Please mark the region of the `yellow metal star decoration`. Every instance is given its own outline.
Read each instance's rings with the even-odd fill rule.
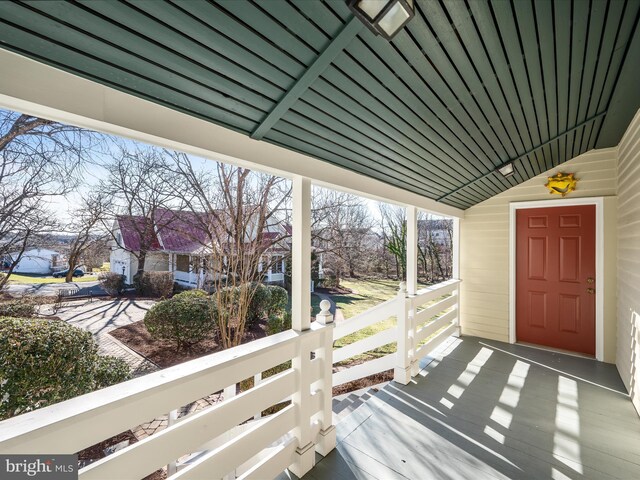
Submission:
[[[558,194],[564,197],[569,193],[576,189],[577,180],[579,180],[574,177],[574,173],[569,173],[559,172],[552,176],[548,177],[548,181],[545,185],[549,190],[551,194]]]

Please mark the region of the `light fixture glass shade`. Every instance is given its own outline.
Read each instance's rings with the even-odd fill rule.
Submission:
[[[406,22],[410,17],[410,13],[406,11],[404,7],[401,3],[397,2],[392,7],[380,20],[378,23],[379,28],[383,30],[391,38]]]
[[[498,170],[503,176],[507,177],[513,174],[514,172],[514,167],[513,163],[508,163],[498,168]]]
[[[407,22],[414,16],[414,0],[347,0],[349,7],[356,16],[376,35],[380,35],[389,40],[402,29]]]
[[[377,16],[381,13],[383,9],[387,6],[388,0],[359,0],[356,6],[361,12],[368,16],[371,21],[375,20]]]

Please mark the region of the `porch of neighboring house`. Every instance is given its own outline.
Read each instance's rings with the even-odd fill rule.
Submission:
[[[180,285],[187,288],[202,288],[206,280],[206,274],[204,266],[205,259],[201,256],[193,255],[190,253],[177,253],[173,252],[169,254],[169,271],[173,272],[175,281]]]
[[[187,288],[202,288],[206,287],[212,273],[208,272],[206,267],[207,261],[207,257],[202,255],[195,255],[191,253],[172,253],[167,254],[169,255],[169,271],[173,272],[175,281],[180,285]],[[277,255],[273,254],[262,259],[258,266],[258,271],[263,274],[263,282],[269,284],[283,284],[286,265],[286,261],[283,255]]]
[[[640,422],[615,367],[590,359],[467,336],[457,339],[451,339],[437,352],[421,361],[422,369],[414,381],[405,386],[392,382],[337,426],[337,448],[318,463],[305,478],[316,480],[457,478],[534,479],[552,478],[629,479],[640,477]]]
[[[283,284],[285,279],[286,261],[284,255],[280,254],[272,254],[263,258],[258,267],[258,270],[264,274],[264,283]]]

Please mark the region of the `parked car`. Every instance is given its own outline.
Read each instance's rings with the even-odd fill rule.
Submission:
[[[59,278],[66,277],[66,276],[69,271],[69,269],[64,270],[53,273],[53,277],[55,278]],[[76,268],[73,272],[73,277],[80,277],[84,276],[85,272],[81,269],[80,268]]]

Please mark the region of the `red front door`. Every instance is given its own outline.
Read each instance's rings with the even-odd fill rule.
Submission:
[[[543,345],[587,354],[595,355],[595,268],[595,205],[523,209],[516,210],[516,336],[518,341]]]

